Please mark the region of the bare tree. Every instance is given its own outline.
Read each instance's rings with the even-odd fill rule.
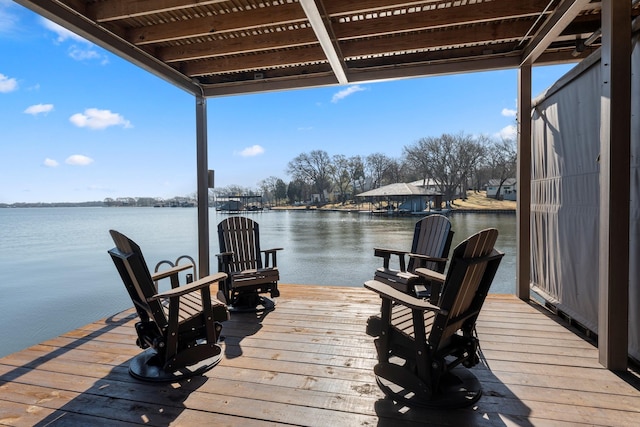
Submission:
[[[308,183],[302,180],[297,179],[290,182],[287,188],[287,195],[290,204],[294,204],[301,201],[306,201],[309,199],[310,187]]]
[[[402,182],[415,181],[416,179],[408,168],[406,168],[404,162],[400,159],[391,159],[391,162],[388,167],[385,176],[390,183]]]
[[[214,190],[217,196],[220,197],[235,196],[248,195],[254,193],[251,189],[240,186],[241,185],[232,184],[225,187],[214,188]]]
[[[290,175],[296,180],[301,180],[311,185],[319,195],[321,201],[325,201],[324,191],[330,189],[330,172],[331,160],[328,153],[322,150],[315,150],[308,153],[302,153],[289,162],[287,172]]]
[[[466,200],[466,191],[469,187],[469,182],[475,172],[484,160],[487,151],[483,142],[486,140],[486,136],[482,136],[477,139],[475,139],[469,136],[460,135],[457,145],[458,154],[457,155],[460,173],[460,181],[459,185],[461,192],[461,197]]]
[[[496,200],[500,198],[501,189],[507,179],[511,178],[515,178],[516,174],[517,160],[517,146],[514,140],[503,138],[490,144],[487,150],[487,167],[491,174],[491,179],[498,179],[498,189],[495,196]]]
[[[375,153],[367,156],[365,160],[365,171],[372,180],[372,184],[371,188],[377,188],[383,185],[385,177],[392,163],[392,159],[384,154],[380,153]]]
[[[287,198],[287,186],[285,182],[281,179],[278,178],[276,183],[275,192],[275,197],[276,205],[277,207],[279,201]]]
[[[346,200],[349,188],[351,184],[351,177],[349,173],[349,161],[345,155],[333,155],[332,162],[329,168],[330,174],[333,181],[334,187],[338,192],[340,196],[340,201],[343,205]]]
[[[467,178],[482,154],[482,146],[471,137],[461,133],[457,135],[445,134],[437,138],[433,137],[422,138],[413,145],[405,146],[403,151],[406,162],[425,182],[429,179],[433,180],[448,201],[455,199],[458,195],[459,189],[464,191]]]
[[[357,194],[356,193],[364,191],[365,171],[363,158],[359,155],[348,158],[348,172],[350,180],[352,187],[353,195]]]
[[[423,184],[426,184],[433,173],[430,163],[429,164],[430,158],[426,151],[428,147],[433,147],[434,152],[436,150],[439,144],[437,139],[433,137],[427,137],[419,140],[413,145],[404,146],[403,149],[404,162],[407,167],[412,170],[414,174],[423,180]]]
[[[269,202],[273,199],[275,199],[276,186],[278,181],[278,178],[274,176],[271,176],[259,182],[258,185],[262,192],[263,197],[265,201]]]

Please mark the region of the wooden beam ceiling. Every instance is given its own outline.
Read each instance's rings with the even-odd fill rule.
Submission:
[[[538,64],[577,61],[582,54],[573,55],[578,44],[600,28],[600,2],[592,0],[325,0],[52,0],[45,2],[30,0],[16,0],[53,21],[195,94],[216,95],[312,86],[319,84],[344,84],[371,79],[397,78],[436,73],[452,73],[467,69],[514,67],[524,63]],[[639,14],[637,2],[632,8],[634,17]],[[599,47],[599,38],[586,51]]]

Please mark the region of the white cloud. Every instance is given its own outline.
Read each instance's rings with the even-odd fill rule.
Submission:
[[[95,50],[91,48],[84,48],[74,45],[70,47],[68,51],[71,58],[78,61],[92,60],[95,59],[102,59],[102,56]]]
[[[45,18],[41,18],[41,22],[44,27],[49,30],[54,32],[58,36],[56,40],[59,44],[69,39],[89,43],[88,41],[76,34],[53,22]]]
[[[41,18],[41,22],[45,28],[55,33],[57,37],[55,41],[57,44],[61,44],[67,41],[81,42],[81,45],[73,44],[68,49],[68,53],[71,58],[77,61],[99,60],[102,65],[108,64],[108,60],[107,56],[97,51],[94,44],[80,36],[45,18]]]
[[[502,113],[501,111],[502,116],[509,117],[516,117],[517,111],[513,109],[503,108]]]
[[[515,125],[509,125],[505,127],[496,135],[496,136],[502,139],[509,140],[515,140],[517,137],[517,126]]]
[[[92,158],[82,155],[72,155],[65,160],[65,164],[66,163],[70,165],[81,166],[85,166],[90,164],[94,161]]]
[[[71,116],[69,120],[75,125],[79,127],[86,127],[90,129],[104,129],[111,126],[121,126],[125,128],[130,128],[132,127],[131,123],[119,114],[113,113],[109,110],[101,110],[94,108],[89,108],[84,111],[84,113],[77,113]]]
[[[243,157],[251,157],[259,155],[264,153],[264,151],[265,151],[263,147],[259,145],[253,145],[253,146],[245,148],[237,154]]]
[[[5,0],[0,0],[0,33],[7,34],[11,33],[17,28],[17,24],[19,20],[17,16],[9,12],[9,9],[15,4],[11,1]]]
[[[350,86],[340,91],[333,95],[331,102],[336,103],[350,95],[357,92],[367,90],[359,85],[353,85],[355,86]]]
[[[49,167],[55,167],[59,166],[59,164],[56,160],[48,158],[46,158],[43,163],[44,166]]]
[[[54,107],[53,104],[38,104],[30,106],[28,108],[24,110],[24,113],[34,115],[34,116],[40,114],[45,114],[45,115],[50,112],[53,111]]]
[[[18,88],[18,84],[16,79],[14,78],[9,78],[9,77],[2,74],[0,74],[0,93],[7,93],[15,90]]]

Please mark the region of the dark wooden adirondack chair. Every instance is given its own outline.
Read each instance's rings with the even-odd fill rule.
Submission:
[[[411,250],[409,251],[380,248],[374,248],[374,255],[383,258],[383,266],[377,269],[373,279],[387,284],[403,292],[423,297],[435,296],[433,302],[437,301],[442,278],[437,275],[428,279],[414,273],[417,268],[427,268],[437,273],[444,273],[453,235],[449,219],[442,215],[435,214],[424,217],[416,223]],[[398,257],[399,269],[390,268],[390,260],[393,255]],[[410,257],[407,264],[405,256]]]
[[[132,300],[140,320],[135,325],[138,337],[136,345],[146,350],[131,360],[129,367],[130,374],[136,378],[152,381],[172,381],[202,373],[216,365],[221,359],[221,347],[217,344],[222,328],[221,322],[229,320],[229,312],[224,304],[211,296],[211,286],[226,278],[226,274],[218,273],[180,286],[178,278],[179,272],[195,266],[191,264],[179,265],[151,275],[139,246],[126,236],[114,230],[109,230],[116,247],[108,251]],[[167,278],[171,279],[171,289],[159,293],[156,282]]]
[[[281,248],[261,250],[259,228],[258,223],[248,218],[239,216],[234,216],[221,221],[218,225],[219,248],[221,252],[217,255],[218,261],[218,270],[227,274],[227,279],[221,282],[220,287],[225,296],[230,311],[249,311],[273,309],[275,304],[273,300],[259,295],[263,293],[269,293],[271,298],[279,297],[279,291],[277,286],[279,279],[276,254]],[[264,253],[264,264],[262,257]]]
[[[410,405],[446,407],[460,407],[470,405],[480,398],[481,386],[469,369],[479,363],[478,348],[479,342],[475,334],[475,323],[503,255],[493,248],[499,232],[495,229],[486,229],[470,237],[455,247],[438,306],[426,300],[414,297],[378,281],[367,281],[364,286],[380,295],[382,299],[380,315],[369,317],[367,324],[367,333],[374,337],[379,361],[374,368],[378,384],[386,395],[393,399]],[[417,269],[417,274],[428,270]]]

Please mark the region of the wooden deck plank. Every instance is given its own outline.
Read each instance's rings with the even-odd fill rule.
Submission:
[[[534,306],[526,304],[511,296],[489,296],[477,324],[484,361],[474,371],[483,384],[484,395],[475,407],[454,411],[438,411],[403,407],[386,399],[376,385],[372,370],[376,362],[373,340],[365,334],[366,319],[378,311],[379,298],[371,292],[358,288],[281,285],[282,295],[275,310],[262,317],[248,314],[235,314],[224,324],[223,361],[203,377],[172,385],[143,383],[128,375],[127,362],[141,351],[135,345],[134,316],[128,311],[69,332],[40,344],[0,359],[0,425],[7,425],[156,425],[219,425],[242,426],[285,425],[334,426],[373,425],[497,426],[640,425],[640,397],[638,377],[631,372],[620,376],[608,371],[598,364],[597,349]]]

